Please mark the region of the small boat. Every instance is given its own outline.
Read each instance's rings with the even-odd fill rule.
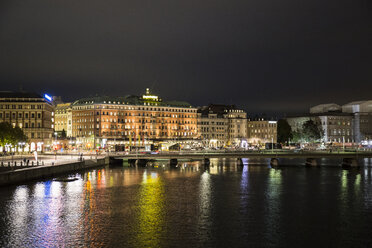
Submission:
[[[62,182],[69,182],[78,180],[78,178],[66,178],[64,179],[56,179],[53,181]]]

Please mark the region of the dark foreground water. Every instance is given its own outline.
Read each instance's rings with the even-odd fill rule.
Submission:
[[[0,247],[256,247],[372,247],[372,173],[369,160],[365,162],[367,167],[357,170],[343,170],[339,168],[324,168],[286,167],[278,169],[272,169],[267,166],[267,161],[256,161],[256,165],[237,167],[235,161],[224,160],[212,161],[213,165],[209,170],[203,170],[198,162],[181,164],[183,168],[170,170],[162,167],[142,169],[130,168],[107,168],[93,170],[82,174],[70,175],[79,179],[71,182],[52,181],[54,180],[36,182],[25,185],[0,188]]]

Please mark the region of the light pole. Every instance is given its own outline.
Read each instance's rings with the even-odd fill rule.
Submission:
[[[343,150],[345,150],[345,136],[343,136]]]
[[[14,146],[10,145],[10,150],[12,158],[12,165],[14,162],[14,158],[13,147]]]
[[[55,132],[54,134],[55,136],[55,160],[57,160],[57,134],[59,133]]]

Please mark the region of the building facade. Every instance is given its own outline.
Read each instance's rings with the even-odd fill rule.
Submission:
[[[353,130],[355,142],[360,143],[367,145],[372,146],[372,100],[367,101],[363,101],[353,102],[346,104],[342,106],[342,110],[344,113],[348,113],[353,115]]]
[[[322,141],[328,143],[350,143],[354,142],[353,130],[352,123],[352,115],[346,113],[338,112],[330,112],[326,113],[315,113],[301,116],[287,117],[286,119],[288,123],[291,127],[293,132],[297,132],[301,131],[303,124],[307,121],[311,120],[320,127],[323,133]]]
[[[17,92],[0,92],[0,121],[10,123],[13,127],[17,126],[20,127],[28,138],[28,141],[24,148],[25,151],[42,151],[50,148],[52,144],[54,129],[54,107],[49,96],[43,97],[35,93]]]
[[[149,88],[143,96],[111,97],[96,97],[83,99],[76,101],[71,105],[72,115],[72,136],[77,138],[77,142],[83,144],[88,148],[97,147],[104,147],[107,143],[124,144],[131,146],[142,146],[147,144],[167,141],[171,141],[175,143],[180,143],[197,139],[198,135],[197,128],[197,109],[185,102],[165,102],[157,96],[150,93]]]
[[[218,127],[218,132],[220,139],[219,143],[225,143],[225,146],[232,147],[247,147],[247,116],[246,112],[238,108],[234,105],[211,104],[201,108],[204,112],[204,118],[208,118],[208,114],[215,114],[217,119],[225,118],[225,121],[221,121],[205,120],[199,123],[204,123],[203,128],[209,131],[204,134],[211,138],[212,133],[208,134],[213,127],[215,131]],[[223,136],[222,132],[226,132]],[[205,126],[206,124],[211,126]],[[218,125],[215,123],[218,122]]]
[[[276,143],[277,141],[277,123],[276,121],[272,121],[266,120],[262,118],[259,118],[255,119],[248,119],[247,123],[248,143],[254,145],[259,145],[267,143]]]
[[[72,118],[71,103],[60,103],[55,106],[55,131],[59,133],[60,136],[62,132],[65,132],[66,137],[72,137]]]
[[[202,147],[220,148],[226,146],[228,139],[228,119],[222,115],[217,113],[213,113],[208,107],[203,107],[198,109],[198,131]]]
[[[227,118],[228,122],[228,145],[234,146],[237,147],[247,148],[247,115],[245,111],[238,109],[229,109],[225,110],[225,118]]]

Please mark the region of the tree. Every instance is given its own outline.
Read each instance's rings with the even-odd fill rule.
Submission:
[[[323,132],[319,125],[318,125],[311,120],[309,120],[305,122],[302,127],[302,135],[304,140],[312,142],[316,141],[321,139],[323,135]]]
[[[284,119],[280,119],[277,124],[277,139],[279,143],[284,143],[290,141],[288,140],[293,138],[293,136],[291,127],[288,123],[287,120]]]
[[[27,137],[24,133],[22,129],[18,127],[17,126],[13,128],[11,124],[5,122],[1,122],[3,123],[0,123],[0,146],[11,145],[15,146],[20,142],[25,142],[27,141]]]
[[[292,134],[292,138],[293,142],[301,142],[303,137],[302,136],[302,132],[300,131],[293,131]]]
[[[66,131],[63,129],[61,133],[61,137],[64,138],[66,138]]]

